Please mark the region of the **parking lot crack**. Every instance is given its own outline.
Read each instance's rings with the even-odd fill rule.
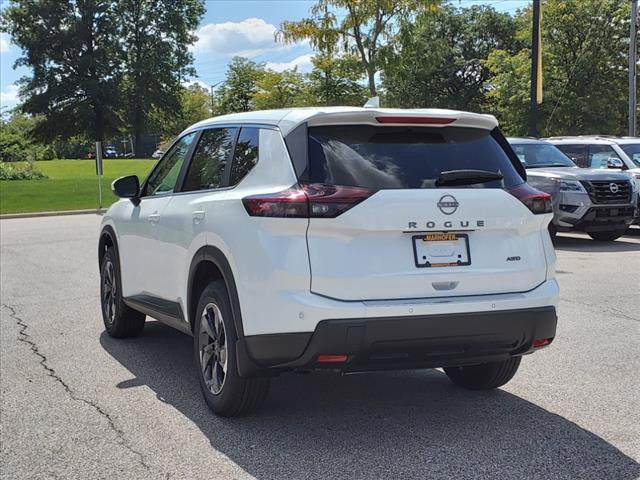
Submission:
[[[562,299],[562,301],[579,305],[584,305],[598,311],[602,313],[610,314],[617,317],[629,320],[636,322],[640,322],[640,318],[634,317],[623,312],[613,307],[600,304],[600,305],[585,302],[581,300]]]
[[[115,434],[119,444],[137,457],[140,463],[145,469],[150,471],[151,467],[147,463],[143,454],[130,445],[126,439],[124,431],[117,426],[112,416],[99,405],[95,402],[78,395],[50,365],[46,356],[40,349],[28,332],[29,326],[21,317],[19,317],[15,308],[5,303],[1,304],[8,310],[11,318],[14,319],[19,328],[18,335],[18,341],[27,344],[34,355],[39,358],[39,363],[49,376],[62,386],[64,390],[72,400],[86,404],[94,410],[107,421],[109,427]]]

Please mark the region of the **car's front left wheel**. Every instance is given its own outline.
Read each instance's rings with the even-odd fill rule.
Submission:
[[[257,409],[265,399],[269,389],[270,381],[269,377],[257,377],[245,378],[239,376],[236,363],[236,345],[237,337],[231,308],[227,291],[223,282],[214,280],[202,292],[198,305],[194,328],[194,351],[199,381],[205,400],[212,411],[220,416],[231,417],[250,413]]]
[[[626,229],[618,229],[620,230],[606,231],[588,232],[588,235],[593,239],[597,241],[615,241],[625,233]]]
[[[139,312],[132,309],[125,304],[122,297],[121,280],[119,266],[114,249],[109,247],[103,257],[100,270],[101,282],[101,307],[103,320],[107,333],[113,337],[119,338],[135,336],[141,333],[144,327],[146,316]]]

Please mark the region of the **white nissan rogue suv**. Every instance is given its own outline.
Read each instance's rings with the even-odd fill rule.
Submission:
[[[347,372],[442,367],[452,382],[469,389],[493,389],[506,383],[514,376],[523,356],[549,344],[555,336],[558,287],[555,278],[555,253],[546,227],[552,218],[550,196],[527,185],[525,170],[499,130],[493,116],[445,110],[398,110],[371,108],[331,107],[250,112],[213,118],[191,126],[178,137],[141,185],[134,175],[115,180],[111,189],[121,198],[104,215],[99,242],[102,314],[107,333],[117,338],[141,333],[147,314],[193,336],[198,376],[206,402],[218,415],[231,416],[251,412],[265,399],[271,376],[286,371],[322,371]]]

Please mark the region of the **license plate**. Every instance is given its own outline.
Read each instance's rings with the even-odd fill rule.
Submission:
[[[422,235],[417,235],[412,237],[415,262],[416,267],[442,267],[465,266],[471,264],[468,234],[453,233],[434,232]]]

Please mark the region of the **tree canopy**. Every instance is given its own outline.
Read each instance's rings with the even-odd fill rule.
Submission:
[[[384,51],[383,87],[386,92],[385,101],[393,105],[409,108],[424,107],[450,108],[480,111],[486,107],[486,96],[490,87],[491,73],[485,62],[490,53],[497,49],[512,53],[522,46],[515,36],[518,22],[507,13],[500,13],[488,6],[474,6],[463,9],[444,6],[433,12],[426,12],[411,21],[402,21],[396,38]]]
[[[195,39],[193,33],[204,11],[203,0],[81,0],[35,2],[28,0],[13,0],[3,11],[1,27],[24,52],[15,65],[29,67],[33,73],[19,80],[21,96],[25,99],[21,107],[24,113],[44,116],[33,131],[36,136],[49,141],[57,137],[69,137],[81,134],[100,141],[124,128],[132,129],[137,141],[148,126],[152,111],[176,112],[180,106],[181,82],[196,72],[190,66],[193,59],[187,48]]]
[[[540,111],[539,129],[542,135],[567,135],[600,133],[625,134],[627,122],[627,98],[629,18],[630,3],[613,0],[584,0],[578,1],[546,0],[543,7],[542,29],[544,98]],[[489,86],[488,107],[500,120],[506,130],[513,134],[525,134],[528,113],[530,64],[531,12],[529,8],[517,16],[518,26],[516,37],[526,45],[515,54],[500,48],[491,52],[486,63],[493,76]]]
[[[298,21],[286,21],[282,23],[279,35],[285,42],[296,42],[302,40],[308,40],[312,46],[324,54],[332,54],[341,43],[343,51],[357,53],[366,75],[370,96],[377,96],[376,74],[380,69],[380,49],[394,35],[397,24],[404,19],[410,18],[426,9],[435,9],[441,0],[318,0],[311,9],[311,16]],[[338,11],[344,11],[344,15],[337,15]]]
[[[195,41],[194,31],[204,13],[204,6],[200,0],[120,0],[117,4],[118,22],[121,33],[119,36],[126,46],[123,50],[125,80],[123,84],[125,118],[127,127],[133,132],[136,154],[140,155],[141,138],[149,126],[149,111],[163,112],[173,116],[180,116],[181,81],[196,73],[191,65],[193,58],[187,47]]]
[[[115,133],[120,125],[118,113],[121,103],[119,86],[122,76],[120,64],[118,28],[115,3],[109,1],[91,0],[34,2],[27,0],[14,0],[2,13],[2,28],[22,50],[23,56],[17,60],[16,65],[31,68],[32,75],[21,78],[19,82],[21,96],[25,99],[21,109],[26,113],[43,115],[43,121],[39,122],[34,132],[38,137],[49,140],[59,136],[69,136],[79,133],[85,133],[95,139],[103,139],[106,135]]]

